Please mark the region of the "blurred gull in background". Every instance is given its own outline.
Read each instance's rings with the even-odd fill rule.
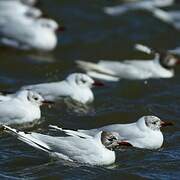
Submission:
[[[80,60],[76,61],[77,65],[82,69],[90,76],[94,78],[101,79],[109,81],[117,81],[121,79],[139,80],[143,80],[151,78],[170,78],[174,76],[174,69],[175,65],[179,63],[179,60],[174,55],[169,52],[160,52],[143,45],[139,44],[138,44],[134,47],[138,50],[144,52],[148,54],[154,55],[154,59],[148,60],[125,60],[121,62],[119,61],[115,61],[101,60],[97,63],[88,62]]]
[[[8,16],[9,18],[13,16],[16,16],[20,15],[32,17],[36,18],[41,16],[42,14],[41,10],[38,9],[34,7],[28,6],[24,4],[19,1],[11,0],[1,0],[0,3],[0,15],[1,21],[3,21],[3,17]]]
[[[41,10],[38,9],[33,7],[27,6],[18,1],[6,1],[2,0],[4,1],[0,1],[0,42],[1,44],[25,50],[36,49],[34,50],[48,51],[52,50],[56,47],[57,43],[57,32],[59,27],[57,23],[57,22],[52,19],[49,19],[40,17],[42,14]]]
[[[68,76],[65,80],[57,82],[44,83],[32,85],[23,86],[21,89],[26,89],[35,91],[41,94],[45,100],[49,100],[54,101],[63,98],[67,97],[71,98],[71,99],[81,103],[84,104],[92,102],[94,100],[94,96],[92,90],[90,89],[94,86],[100,86],[104,85],[99,82],[94,81],[92,78],[85,74],[79,73],[74,73],[69,75]]]
[[[154,11],[152,10],[155,8],[159,8],[163,7],[170,6],[174,3],[174,0],[140,0],[142,1],[134,2],[130,2],[115,6],[110,7],[106,7],[104,8],[104,12],[109,15],[115,16],[116,15],[120,15],[125,13],[129,11],[140,10]]]
[[[0,0],[3,1],[10,1],[10,2],[14,1],[18,1],[24,3],[24,4],[32,6],[36,4],[36,2],[37,4],[39,0]]]
[[[126,3],[118,6],[110,7],[105,7],[104,10],[105,13],[113,16],[120,15],[122,15],[130,11],[134,11],[143,10],[149,12],[150,14],[156,18],[157,18],[165,23],[172,25],[175,28],[179,30],[180,28],[180,11],[176,10],[165,11],[165,10],[160,9],[160,8],[172,5],[174,2],[174,0],[143,0],[145,1],[132,2]]]

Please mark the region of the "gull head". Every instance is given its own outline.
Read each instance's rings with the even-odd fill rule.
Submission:
[[[167,69],[171,69],[176,65],[180,63],[180,61],[175,55],[168,53],[160,53],[159,57],[159,61],[162,66]]]
[[[58,24],[57,22],[51,19],[44,18],[40,18],[37,20],[37,24],[38,22],[39,24],[42,28],[50,29],[48,30],[54,31],[58,30],[59,25]]]
[[[107,149],[112,150],[118,146],[119,146],[118,142],[119,136],[119,134],[115,132],[111,132],[103,131],[101,134],[101,141],[102,143]]]
[[[72,73],[74,74],[70,74],[66,79],[70,84],[73,84],[78,86],[82,88],[92,88],[94,86],[103,86],[103,83],[99,82],[96,81],[92,79],[92,78],[85,74],[81,73]]]
[[[27,96],[28,101],[35,105],[40,106],[44,103],[44,100],[42,96],[36,92],[32,91],[28,91]]]
[[[21,0],[21,2],[27,5],[30,5],[31,6],[36,4],[37,2],[37,0]]]
[[[144,116],[143,118],[146,126],[152,130],[156,131],[160,130],[160,128],[165,126],[174,125],[170,122],[167,122],[163,121],[159,118],[155,116]]]
[[[42,11],[38,9],[33,7],[29,7],[26,13],[25,12],[26,16],[33,18],[37,18],[41,16],[42,15]]]
[[[54,102],[45,100],[44,99],[40,94],[34,91],[30,91],[30,89],[27,93],[27,100],[33,104],[38,106],[45,105],[50,105],[54,104]]]

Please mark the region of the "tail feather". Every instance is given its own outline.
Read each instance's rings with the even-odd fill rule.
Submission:
[[[120,78],[116,76],[109,75],[101,73],[100,73],[93,71],[88,71],[87,73],[90,77],[103,80],[107,81],[111,81],[115,82],[120,80]]]
[[[76,63],[77,64],[79,68],[84,69],[86,71],[95,71],[99,73],[103,73],[103,74],[115,76],[115,73],[109,69],[106,68],[95,63],[82,61],[81,60],[77,60]]]
[[[135,44],[134,48],[139,51],[143,52],[147,54],[155,55],[160,53],[157,49],[151,48],[147,46],[140,44]]]
[[[88,138],[91,136],[84,134],[84,133],[72,130],[64,129],[54,125],[49,125],[49,127],[63,132],[68,135],[76,137]]]
[[[135,44],[134,48],[139,51],[149,54],[152,54],[152,49],[147,46],[140,44]]]
[[[9,133],[13,135],[13,136],[17,136],[18,139],[30,145],[31,146],[44,151],[49,153],[52,152],[51,148],[46,144],[44,143],[40,140],[34,136],[33,137],[33,133],[27,133],[20,131],[17,130],[5,125],[3,125],[4,130]]]

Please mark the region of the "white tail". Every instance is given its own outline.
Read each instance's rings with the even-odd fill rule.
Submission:
[[[61,128],[57,126],[53,125],[49,125],[50,128],[56,129],[63,132],[68,135],[72,136],[77,137],[89,138],[90,136],[80,132],[72,130],[64,129]]]
[[[82,69],[84,69],[86,71],[95,71],[99,73],[103,73],[107,75],[113,75],[111,76],[115,75],[114,72],[110,70],[95,63],[83,61],[81,60],[77,60],[76,63],[78,66],[79,67]]]
[[[152,54],[153,52],[151,48],[147,46],[140,44],[135,44],[134,48],[139,51],[144,52],[148,54]]]
[[[33,137],[33,133],[26,133],[21,131],[17,131],[17,130],[5,125],[3,125],[4,129],[4,130],[13,135],[17,136],[18,139],[30,145],[31,146],[44,151],[50,153],[51,151],[50,147],[46,144],[44,143],[40,140],[34,136]]]

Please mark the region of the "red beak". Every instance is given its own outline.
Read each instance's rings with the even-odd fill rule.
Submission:
[[[101,82],[96,80],[95,82],[94,80],[93,86],[97,87],[96,86],[98,87],[105,86],[104,83]]]
[[[161,120],[161,127],[172,126],[174,124],[171,122],[166,122]]]
[[[44,105],[54,105],[55,103],[56,102],[44,100],[42,103]]]
[[[65,26],[62,26],[58,27],[59,28],[55,31],[58,32],[63,32],[67,30]]]
[[[129,146],[127,147],[131,146],[131,147],[133,146],[129,143],[125,141],[120,141],[117,143],[121,146]]]
[[[180,59],[178,59],[176,63],[176,64],[180,65]]]

